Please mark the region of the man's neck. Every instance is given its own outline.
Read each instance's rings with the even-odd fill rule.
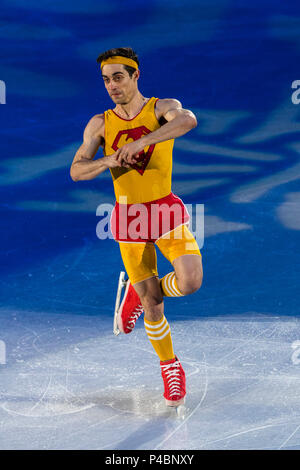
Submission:
[[[143,97],[143,96],[140,92],[136,92],[138,93],[130,100],[130,102],[123,104],[117,104],[115,108],[116,113],[122,117],[126,119],[131,119],[135,117],[141,110],[146,102],[147,102],[147,98]]]

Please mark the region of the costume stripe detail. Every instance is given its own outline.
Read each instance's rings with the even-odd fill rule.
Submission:
[[[145,331],[156,353],[161,361],[167,361],[174,358],[175,356],[173,348],[170,327],[167,320],[164,314],[161,319],[156,322],[149,322],[144,318]]]
[[[172,273],[169,273],[161,279],[163,289],[168,296],[175,297],[183,296],[183,295],[178,288],[176,280],[175,272],[170,272]]]
[[[160,329],[156,331],[152,331],[148,330],[146,324],[145,327],[146,331],[149,337],[150,334],[151,335],[155,335],[156,338],[160,333],[161,333],[165,331],[169,326],[167,322],[166,322],[161,329]]]
[[[173,273],[170,273],[170,274],[166,276],[166,282],[168,291],[170,292],[172,296],[177,296],[176,289],[175,291],[172,287],[171,281],[172,282]],[[175,277],[175,274],[174,275]]]
[[[177,295],[181,296],[182,295],[179,290],[177,286],[175,275],[174,273],[174,275],[171,279],[170,277],[172,285],[172,286],[175,291],[177,294]]]
[[[157,329],[161,327],[164,323],[166,323],[167,320],[166,319],[164,315],[160,323],[158,325],[157,322],[152,323],[147,321],[146,319],[144,320],[145,326],[146,328],[153,329]]]
[[[170,327],[168,326],[166,331],[165,332],[165,333],[160,336],[152,336],[147,333],[149,339],[154,341],[158,341],[161,340],[170,333]]]
[[[149,325],[146,320],[144,322],[145,328],[149,339],[156,340],[160,340],[164,338],[170,331],[170,327],[165,317],[165,315],[162,320],[156,325]]]

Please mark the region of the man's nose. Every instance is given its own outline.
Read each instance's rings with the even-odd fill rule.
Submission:
[[[117,87],[115,83],[114,82],[110,82],[109,85],[109,90],[113,91],[116,90]]]

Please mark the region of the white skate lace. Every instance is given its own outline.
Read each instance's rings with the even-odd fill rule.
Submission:
[[[143,312],[143,308],[141,304],[139,304],[132,313],[128,319],[127,328],[131,330],[133,329],[137,320]]]
[[[166,376],[168,389],[169,391],[169,395],[170,397],[176,395],[181,395],[181,389],[180,384],[181,386],[180,373],[180,363],[181,362],[177,361],[171,364],[162,364],[161,367],[164,374]]]

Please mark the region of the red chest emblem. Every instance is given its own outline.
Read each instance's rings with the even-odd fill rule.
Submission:
[[[144,135],[148,135],[151,131],[144,126],[142,126],[132,129],[128,129],[119,131],[114,140],[112,146],[113,150],[117,151],[121,147],[126,144],[129,139],[135,141],[139,139]],[[149,148],[145,153],[145,149],[139,153],[139,157],[136,163],[132,164],[131,167],[138,171],[142,176],[148,164],[155,147],[155,143],[149,146]]]

